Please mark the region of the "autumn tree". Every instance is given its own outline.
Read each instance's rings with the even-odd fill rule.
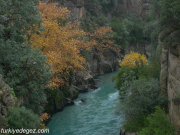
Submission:
[[[89,41],[90,39],[89,43],[88,43],[91,48],[98,51],[103,51],[105,49],[111,49],[118,52],[119,50],[120,52],[120,46],[116,45],[112,39],[113,37],[112,32],[113,32],[111,28],[112,27],[107,27],[103,26],[105,27],[100,27],[96,28],[94,32],[92,33],[87,34],[89,35]]]
[[[138,63],[140,64],[141,62],[147,65],[148,63],[148,62],[145,55],[144,54],[140,54],[136,52],[130,51],[130,53],[126,55],[125,56],[123,61],[120,61],[120,66],[128,66],[132,67],[136,66],[137,62]]]
[[[119,68],[117,76],[115,76],[113,80],[117,81],[116,82],[116,88],[120,90],[120,91],[124,91],[128,89],[130,85],[133,80],[136,80],[140,78],[144,78],[148,79],[152,78],[159,79],[160,71],[160,66],[154,59],[150,58],[148,62],[145,56],[135,52],[131,52],[125,56],[123,61],[119,61],[121,62],[120,65],[121,67]]]
[[[33,46],[42,50],[42,53],[48,57],[48,61],[52,66],[53,73],[50,86],[55,88],[64,86],[68,86],[68,76],[70,71],[76,72],[77,70],[84,69],[85,60],[83,56],[80,54],[80,50],[86,50],[93,49],[100,50],[109,48],[113,49],[115,45],[111,39],[112,35],[111,33],[112,31],[110,27],[102,27],[98,28],[92,33],[86,33],[82,30],[79,29],[76,22],[72,23],[68,23],[64,24],[64,21],[66,21],[70,13],[66,8],[61,7],[57,7],[57,3],[47,3],[39,2],[39,8],[43,21],[43,25],[46,29],[43,31],[38,31],[41,33],[32,35],[30,41]]]
[[[72,70],[73,72],[79,69],[84,69],[84,67],[85,59],[81,56],[79,54],[79,49],[81,45],[84,45],[80,40],[83,36],[85,33],[81,30],[78,28],[76,23],[67,23],[63,25],[64,22],[68,17],[70,13],[66,8],[61,7],[57,8],[57,3],[47,3],[39,2],[39,10],[40,10],[43,21],[43,26],[45,27],[45,31],[40,31],[39,30],[40,34],[35,34],[31,36],[30,41],[31,42],[33,46],[42,50],[42,53],[48,57],[48,62],[53,66],[51,67],[54,72],[52,76],[51,82],[49,86],[53,88],[61,87],[64,86],[68,86],[68,76],[70,71]]]

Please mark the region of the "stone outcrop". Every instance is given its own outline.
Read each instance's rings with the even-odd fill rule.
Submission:
[[[12,94],[11,93],[11,89],[3,80],[2,75],[0,75],[0,129],[3,128],[7,127],[7,122],[3,116],[7,115],[8,108],[9,109],[11,109],[15,107],[15,100]]]
[[[79,20],[77,21],[83,20],[86,16],[86,11],[84,7],[84,0],[70,0],[72,1],[68,0],[64,3],[64,6],[68,8],[68,10],[70,10],[72,14],[71,19],[74,20]]]
[[[86,67],[87,70],[91,71],[93,77],[98,76],[96,75],[101,75],[105,73],[109,73],[115,71],[119,69],[119,61],[122,60],[123,60],[124,56],[132,51],[137,52],[143,54],[148,57],[152,56],[151,55],[150,43],[148,42],[144,42],[139,44],[133,45],[129,45],[124,51],[123,49],[119,52],[121,53],[116,53],[112,51],[108,50],[104,50],[103,52],[99,53],[94,53],[91,61],[87,62]]]
[[[114,9],[115,11],[122,10],[126,12],[129,11],[133,13],[137,14],[137,15],[142,17],[147,15],[149,10],[149,8],[151,4],[150,0],[117,0],[117,5]],[[72,15],[71,13],[70,21],[74,20],[78,20],[78,22],[79,22],[84,19],[85,19],[86,15],[86,10],[84,4],[89,2],[91,1],[79,0],[53,0],[51,1],[59,3],[59,6],[63,6],[68,8],[67,9],[71,11]],[[111,20],[112,16],[112,14],[110,13],[106,13],[105,17],[106,16],[108,20]]]
[[[120,0],[116,1],[118,2],[117,8],[119,9],[123,9],[125,11],[129,11],[138,15],[142,17],[147,15],[149,10],[149,8],[151,4],[150,0],[121,0],[119,1]]]
[[[125,50],[125,54],[129,53],[131,51],[137,52],[143,54],[147,57],[151,57],[151,53],[150,44],[148,41],[144,41],[140,43],[138,43],[135,45],[129,45]]]
[[[97,86],[95,86],[95,81],[93,77],[94,76],[92,76],[90,71],[81,71],[75,74],[74,86],[75,84],[75,86],[73,87],[81,93],[82,92],[88,92],[89,89],[97,89]]]
[[[86,67],[87,70],[91,71],[93,77],[98,76],[96,75],[101,75],[105,73],[110,73],[110,72],[118,70],[119,66],[119,60],[122,60],[124,56],[125,55],[123,51],[122,52],[118,54],[109,50],[105,50],[102,52],[98,53],[94,53],[93,56],[92,60],[89,62],[87,62]]]
[[[84,0],[52,0],[53,2],[57,2],[59,5],[60,6],[66,7],[70,12],[71,10],[71,15],[69,19],[71,20],[69,21],[77,20],[78,22],[82,20],[86,17],[86,10],[84,6]]]
[[[169,47],[163,47],[161,58],[161,69],[160,82],[160,86],[161,90],[160,93],[164,95],[168,98],[169,102],[169,115],[171,123],[174,125],[177,130],[178,134],[180,134],[180,45],[175,45],[177,46]],[[162,44],[163,46],[163,43]]]
[[[122,128],[120,130],[120,135],[138,135],[138,133],[134,132],[129,132],[124,130],[126,129]]]
[[[59,98],[54,98],[52,102],[52,104],[53,108],[47,112],[51,114],[56,112],[59,111],[63,110],[65,106],[72,105],[74,104],[74,100],[77,98],[79,93],[88,92],[90,90],[99,88],[94,84],[97,82],[92,76],[91,77],[90,71],[80,71],[76,73],[73,79],[69,89],[64,91],[59,91],[58,95],[57,97]]]

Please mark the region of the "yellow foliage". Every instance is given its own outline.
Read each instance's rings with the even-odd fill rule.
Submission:
[[[47,113],[43,113],[41,116],[41,121],[48,119],[50,117]]]
[[[68,76],[70,70],[76,71],[76,70],[80,69],[84,69],[84,67],[85,59],[81,56],[79,54],[79,48],[87,47],[79,39],[85,35],[85,32],[79,29],[78,28],[76,23],[71,24],[70,22],[63,26],[59,24],[64,21],[65,21],[70,13],[66,8],[61,7],[57,7],[57,3],[47,3],[39,2],[39,10],[40,10],[43,21],[42,25],[46,28],[45,29],[44,31],[38,31],[42,34],[33,34],[30,39],[29,41],[37,48],[41,49],[43,54],[47,56],[48,58],[48,62],[52,65],[51,67],[54,72],[51,78],[51,82],[49,86],[53,88],[60,87],[65,85],[68,86],[67,80],[68,80],[67,76]]]
[[[101,50],[102,51],[104,49],[112,49],[114,51],[119,52],[120,50],[120,46],[116,44],[113,44],[115,43],[111,40],[113,37],[111,33],[112,31],[111,27],[100,27],[98,28],[97,28],[95,32],[91,33],[89,33],[90,42],[88,43],[90,47],[97,50]]]
[[[137,53],[137,52],[130,51],[130,53],[126,55],[125,56],[123,61],[120,61],[120,66],[128,66],[132,67],[136,66],[136,62],[141,63],[141,61],[145,64],[146,64],[147,66],[148,62],[145,55]]]
[[[41,125],[43,129],[48,129],[48,126],[47,128],[43,122],[45,120],[49,119],[50,116],[46,113],[43,113],[41,116],[41,121],[40,125]]]
[[[66,8],[57,6],[57,3],[39,2],[39,5],[38,5],[43,21],[42,25],[45,27],[45,31],[39,31],[40,34],[34,34],[30,36],[29,42],[31,42],[33,46],[42,50],[43,55],[46,55],[48,59],[47,62],[51,64],[51,68],[54,72],[51,79],[49,86],[53,88],[61,87],[62,88],[69,85],[68,78],[69,72],[72,71],[76,72],[77,70],[81,70],[85,69],[84,64],[85,66],[85,59],[79,54],[81,50],[86,50],[93,49],[100,50],[109,48],[119,52],[119,48],[110,39],[112,38],[112,34],[109,33],[112,32],[111,27],[102,27],[98,28],[94,33],[85,33],[83,30],[79,29],[76,22],[63,24],[68,17],[70,13]],[[85,43],[85,40],[90,42]]]

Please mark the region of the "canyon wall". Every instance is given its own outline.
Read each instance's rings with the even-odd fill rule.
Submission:
[[[125,8],[126,11],[129,11],[133,13],[137,14],[142,17],[147,15],[149,10],[150,2],[150,0],[118,0],[118,4],[119,8],[122,7],[120,8]]]
[[[165,96],[169,101],[169,117],[171,122],[175,127],[179,135],[180,133],[180,46],[179,44],[175,46],[169,47],[164,47],[162,42],[161,44],[163,47],[161,58],[161,71],[160,80],[161,94],[165,95]]]

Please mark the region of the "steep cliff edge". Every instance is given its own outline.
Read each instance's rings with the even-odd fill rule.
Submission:
[[[102,74],[111,72],[116,71],[119,67],[119,60],[121,60],[123,58],[124,54],[123,50],[121,53],[116,53],[112,51],[108,50],[104,50],[103,52],[95,53],[93,55],[92,59],[88,62],[87,62],[86,66],[87,70],[91,71],[91,72],[94,77],[98,75],[102,75]]]
[[[73,105],[74,104],[74,100],[77,98],[79,93],[87,92],[91,89],[96,89],[99,87],[95,86],[95,80],[92,75],[91,75],[89,71],[80,71],[76,73],[75,73],[74,77],[70,80],[69,84],[69,88],[68,89],[60,90],[59,89],[57,93],[50,95],[53,97],[49,98],[48,99],[48,105],[46,107],[46,111],[50,114],[52,114],[59,111],[62,111],[64,108],[65,107],[69,105]]]
[[[150,3],[151,5],[150,0],[125,0],[121,1],[123,0],[118,0],[118,4],[119,2],[118,6],[125,8],[126,11],[129,11],[133,13],[137,14],[142,17],[147,15],[149,10],[150,5]]]
[[[11,88],[4,82],[1,73],[0,75],[0,129],[2,128],[6,128],[7,126],[7,122],[5,118],[4,119],[5,114],[6,116],[7,114],[8,109],[11,109],[15,107],[15,101],[14,97],[11,93]]]
[[[107,17],[109,21],[113,15],[111,14],[122,13],[118,15],[120,16],[128,11],[132,13],[138,14],[137,15],[142,17],[147,15],[149,10],[149,8],[151,4],[150,0],[115,0],[115,2],[113,10],[111,10],[111,12],[104,13],[106,17]],[[59,6],[63,6],[68,8],[67,9],[71,11],[72,15],[71,14],[70,20],[76,20],[81,21],[86,18],[86,15],[88,11],[85,7],[86,4],[87,6],[90,2],[94,2],[95,1],[83,0],[52,0],[50,1],[59,3]],[[97,8],[102,8],[101,5],[97,5],[100,4],[98,0],[96,3]]]
[[[163,47],[161,58],[161,71],[160,80],[161,94],[165,95],[168,98],[169,102],[169,115],[171,123],[174,125],[179,135],[180,133],[180,46],[178,43],[178,45],[171,47]]]

